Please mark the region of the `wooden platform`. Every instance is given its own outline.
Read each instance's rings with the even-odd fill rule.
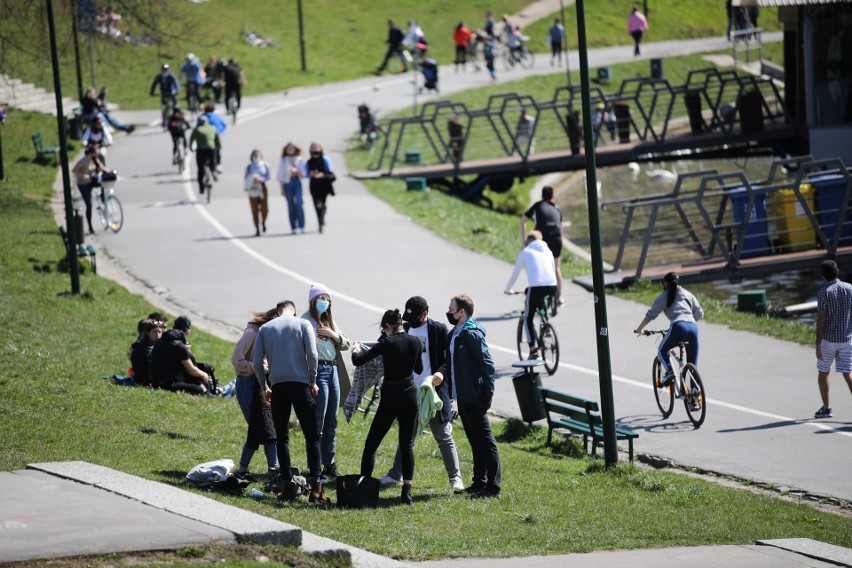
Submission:
[[[680,280],[683,284],[727,279],[734,280],[792,270],[815,269],[824,260],[831,258],[841,265],[852,265],[852,246],[838,247],[836,254],[832,257],[823,249],[814,249],[806,251],[743,259],[737,267],[729,267],[723,260],[700,263],[662,265],[644,268],[640,276],[633,271],[623,270],[605,273],[605,287],[615,287],[628,285],[638,280],[661,281],[666,273],[673,271],[679,274]],[[593,291],[592,275],[572,279],[575,283],[590,291]]]

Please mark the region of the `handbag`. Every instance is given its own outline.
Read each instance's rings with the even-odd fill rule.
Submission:
[[[341,507],[352,508],[376,508],[378,505],[378,501],[380,486],[380,481],[375,478],[354,474],[337,477],[336,482],[337,505]]]

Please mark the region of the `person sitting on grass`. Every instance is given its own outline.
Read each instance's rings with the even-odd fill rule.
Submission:
[[[129,356],[131,362],[132,374],[134,381],[137,386],[150,386],[149,365],[149,358],[154,345],[160,338],[165,330],[165,324],[161,321],[147,319],[142,321],[140,338],[132,344]]]
[[[191,331],[191,320],[186,316],[180,316],[175,320],[173,328],[165,332],[154,345],[149,360],[149,376],[152,387],[176,391],[182,391],[202,395],[207,394],[210,386],[210,379],[209,374],[199,368],[193,355],[190,350],[191,345],[186,341]]]

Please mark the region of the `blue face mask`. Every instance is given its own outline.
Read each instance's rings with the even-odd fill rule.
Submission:
[[[330,307],[330,302],[326,300],[321,299],[316,302],[315,306],[318,313],[321,314],[325,313]]]

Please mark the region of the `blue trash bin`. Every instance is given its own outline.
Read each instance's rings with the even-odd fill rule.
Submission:
[[[754,194],[754,205],[743,236],[743,240],[739,245],[740,253],[739,258],[748,258],[766,255],[770,253],[769,233],[766,215],[766,194],[758,192]],[[733,215],[735,223],[742,223],[745,217],[749,199],[747,188],[741,187],[728,192],[732,202]]]
[[[813,185],[815,192],[815,207],[816,218],[829,243],[834,237],[837,223],[841,218],[841,211],[843,211],[838,246],[852,245],[852,213],[848,203],[844,203],[847,181],[844,176],[837,174],[830,174],[812,178],[807,181]]]

